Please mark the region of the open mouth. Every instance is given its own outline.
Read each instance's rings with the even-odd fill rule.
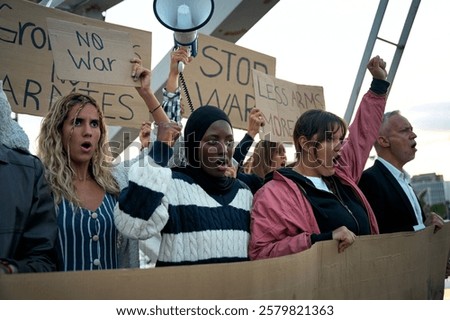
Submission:
[[[218,169],[222,170],[226,170],[228,167],[228,165],[229,161],[225,158],[219,158],[214,162]]]
[[[82,149],[85,151],[89,151],[92,147],[92,143],[88,142],[85,142],[81,144]]]
[[[333,157],[332,161],[334,165],[337,165],[340,158],[340,155],[339,155],[335,157]]]
[[[227,162],[226,159],[222,158],[218,159],[215,161],[215,163],[217,166],[222,166],[226,165]]]

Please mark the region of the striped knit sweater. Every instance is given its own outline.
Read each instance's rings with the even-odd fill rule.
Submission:
[[[161,237],[161,242],[157,266],[197,264],[241,261],[248,260],[248,250],[250,219],[250,212],[253,195],[246,185],[236,180],[232,188],[224,195],[210,195],[185,174],[157,165],[166,163],[155,150],[165,149],[156,142],[150,153],[152,157],[148,156],[131,167],[129,174],[129,186],[121,192],[115,211],[115,222],[119,231],[131,238],[143,240],[152,237]]]

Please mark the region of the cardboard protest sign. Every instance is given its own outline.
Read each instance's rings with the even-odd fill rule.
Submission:
[[[266,123],[260,130],[260,138],[276,142],[289,143],[293,143],[292,136],[296,121],[301,114],[307,110],[312,109],[325,109],[325,101],[322,87],[318,86],[301,85],[278,79],[257,70],[253,70],[254,95],[257,107],[263,112]]]
[[[444,284],[445,272],[450,246],[450,223],[446,223],[442,229],[435,233],[432,226],[417,232],[403,232],[379,235],[359,236],[353,245],[342,253],[338,253],[336,240],[316,242],[311,248],[302,252],[277,258],[265,259],[254,261],[143,269],[128,269],[18,274],[13,276],[0,276],[0,299],[106,299],[119,300],[124,299],[155,300],[160,299],[179,300],[183,299],[206,300],[268,299],[275,300],[300,299],[307,300],[317,299],[321,300],[362,299],[442,299],[444,294]]]
[[[125,62],[129,64],[129,75],[131,79],[132,64],[128,61],[135,56],[141,58],[145,66],[151,66],[151,32],[134,29],[76,15],[59,10],[35,4],[29,1],[3,0],[0,10],[0,78],[3,82],[3,87],[14,112],[40,116],[44,116],[58,97],[76,91],[91,95],[99,104],[103,110],[107,124],[128,127],[139,128],[141,123],[149,118],[148,110],[144,102],[133,87],[114,85],[108,85],[76,80],[69,80],[60,79],[57,75],[52,50],[51,35],[47,27],[47,18],[84,25],[89,30],[97,32],[100,28],[129,34],[133,49],[132,56],[128,57]]]
[[[115,30],[111,30],[77,23],[68,22],[51,18],[47,18],[47,24],[51,42],[52,51],[56,68],[56,74],[59,79],[128,86],[134,87],[137,85],[130,76],[130,57],[133,57],[133,48],[130,39],[129,33]]]
[[[203,105],[210,105],[219,107],[227,113],[234,128],[247,129],[248,116],[251,109],[255,106],[255,102],[252,77],[252,70],[256,69],[263,73],[275,75],[276,58],[253,51],[223,40],[201,34],[199,34],[198,43],[199,47],[197,55],[190,64],[185,66],[184,75],[188,90],[194,109]],[[184,117],[189,117],[190,111],[186,99],[186,94],[183,98],[184,110]]]

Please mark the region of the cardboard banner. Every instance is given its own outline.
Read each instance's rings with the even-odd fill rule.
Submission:
[[[52,47],[52,52],[56,68],[56,74],[59,79],[116,85],[136,87],[136,84],[130,76],[131,65],[129,60],[133,55],[133,48],[130,39],[130,35],[126,32],[111,30],[48,18],[46,19]]]
[[[321,109],[325,110],[325,100],[323,91],[323,87],[317,86],[301,85],[278,79],[257,70],[253,70],[254,95],[257,107],[263,111],[266,122],[266,125],[260,129],[260,138],[266,140],[285,143],[293,143],[292,137],[296,121],[304,111],[311,109]]]
[[[131,78],[132,65],[128,61],[134,57],[140,57],[146,67],[151,65],[151,33],[108,23],[99,20],[87,18],[62,11],[35,4],[29,1],[15,0],[2,0],[0,10],[0,78],[3,82],[3,87],[14,112],[40,116],[44,116],[58,97],[76,91],[91,95],[99,104],[103,110],[108,125],[139,128],[141,123],[149,118],[147,107],[134,88],[115,85],[106,85],[76,80],[67,80],[59,79],[56,73],[52,50],[55,44],[59,53],[61,43],[49,43],[53,36],[47,26],[47,17],[61,22],[81,24],[85,26],[84,32],[88,32],[88,38],[84,40],[99,41],[93,34],[103,29],[124,34],[128,34],[131,40],[127,40],[128,45],[131,41],[133,49],[132,56],[128,57],[125,62],[129,64],[129,77]],[[96,60],[97,65],[100,69],[100,60]],[[116,66],[115,62],[111,62],[111,66]],[[105,61],[105,67],[110,65]],[[95,42],[96,46],[102,45]]]
[[[227,113],[234,127],[247,130],[248,125],[248,116],[250,111],[255,105],[252,75],[252,70],[256,69],[263,73],[275,75],[276,58],[253,51],[223,40],[205,35],[199,34],[198,44],[199,48],[197,55],[190,64],[185,66],[184,75],[189,93],[194,109],[203,105],[210,105],[219,107]],[[185,94],[183,97],[184,111],[183,117],[189,117],[190,111]]]
[[[167,267],[147,269],[129,269],[94,271],[60,272],[30,274],[0,275],[0,299],[74,299],[153,300],[162,299],[175,300],[188,299],[205,300],[242,299],[276,300],[299,299],[305,300],[318,299],[322,300],[361,299],[443,299],[445,273],[450,247],[450,223],[446,223],[443,229],[434,234],[434,227],[429,227],[421,231],[358,237],[354,244],[342,253],[338,253],[337,242],[333,240],[318,242],[309,249],[297,254],[282,257],[247,262]]]

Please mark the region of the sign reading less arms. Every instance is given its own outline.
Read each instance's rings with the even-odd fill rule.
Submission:
[[[254,93],[256,105],[263,113],[266,121],[266,125],[261,130],[259,138],[276,142],[288,143],[292,143],[292,137],[296,121],[302,113],[310,109],[325,109],[325,101],[322,87],[318,86],[300,85],[288,82],[263,73],[257,70],[253,70],[253,75]]]

